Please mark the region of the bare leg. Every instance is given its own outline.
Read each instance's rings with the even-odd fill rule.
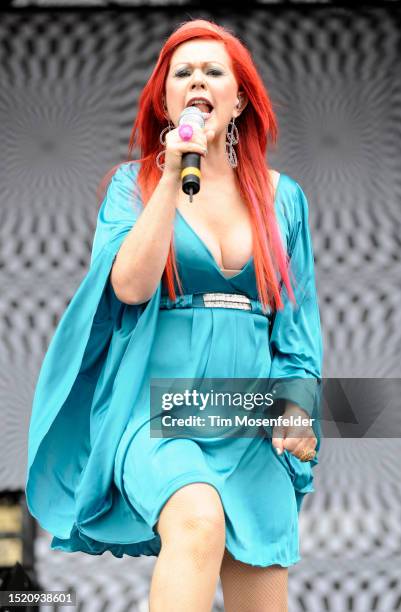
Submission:
[[[152,578],[149,601],[151,612],[211,612],[219,576],[219,572],[225,548],[225,522],[224,511],[219,494],[212,485],[205,483],[193,483],[182,487],[171,496],[162,509],[156,528],[161,537],[162,547],[156,563]]]
[[[220,573],[224,599],[225,612],[288,612],[288,568],[277,565],[265,567],[254,566],[235,560],[226,549],[224,555]]]

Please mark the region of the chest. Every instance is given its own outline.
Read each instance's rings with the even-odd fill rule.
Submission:
[[[253,252],[253,239],[250,215],[246,205],[237,192],[232,190],[220,191],[216,197],[216,189],[212,190],[202,189],[202,195],[197,194],[190,205],[188,198],[185,194],[180,195],[177,207],[181,215],[197,236],[202,241],[214,258],[217,265],[222,269],[238,271],[242,269],[251,257]]]

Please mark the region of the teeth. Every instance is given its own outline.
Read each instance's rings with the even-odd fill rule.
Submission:
[[[189,105],[206,104],[210,107],[211,107],[211,104],[205,100],[199,99],[193,99],[189,104]]]

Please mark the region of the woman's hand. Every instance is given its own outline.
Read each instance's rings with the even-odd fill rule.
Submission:
[[[209,142],[214,139],[215,131],[211,129],[209,130],[193,124],[191,124],[193,128],[193,135],[189,141],[183,141],[180,136],[178,131],[178,127],[167,132],[165,139],[166,144],[165,153],[165,164],[163,174],[176,176],[174,178],[179,178],[182,168],[182,157],[183,153],[192,152],[199,153],[204,157],[206,156]]]
[[[314,450],[317,444],[317,440],[312,427],[308,424],[304,425],[278,425],[273,427],[272,432],[272,443],[280,455],[286,449],[299,459],[304,451]],[[285,410],[282,416],[283,419],[291,416],[296,417],[300,416],[309,421],[310,417],[307,412],[299,407],[295,404],[290,404]]]

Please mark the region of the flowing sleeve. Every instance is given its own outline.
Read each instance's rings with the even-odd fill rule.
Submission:
[[[290,301],[285,286],[282,287],[282,296],[284,308],[275,312],[272,323],[270,335],[270,346],[272,361],[270,376],[273,382],[275,400],[286,400],[296,403],[314,419],[313,428],[318,439],[318,447],[320,443],[320,407],[322,384],[322,371],[323,349],[320,315],[315,279],[313,248],[308,220],[308,201],[301,187],[294,180],[294,191],[292,195],[293,219],[288,249],[294,281],[293,286],[296,302],[296,306]]]
[[[126,542],[128,554],[135,554],[135,544],[127,545],[155,535],[146,531],[146,527],[127,505],[114,481],[114,468],[116,451],[131,414],[141,394],[159,310],[161,282],[149,302],[138,305],[129,305],[118,301],[111,285],[109,277],[114,260],[123,241],[141,213],[142,205],[137,181],[138,163],[130,162],[121,165],[113,176],[98,214],[89,268],[59,322],[42,363],[35,389],[28,435],[28,456],[25,493],[29,511],[45,529],[54,535],[51,547],[71,552],[79,550],[95,555],[108,550],[120,557]]]
[[[113,176],[102,204],[99,210],[95,232],[93,240],[90,265],[92,265],[103,249],[116,255],[121,244],[139,216],[143,208],[137,178],[139,170],[139,164],[128,163],[121,165]]]

